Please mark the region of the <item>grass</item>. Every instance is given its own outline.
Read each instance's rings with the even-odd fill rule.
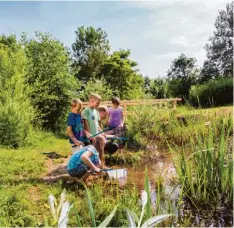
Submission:
[[[172,144],[176,144],[182,146],[190,143],[191,139],[198,141],[198,134],[203,136],[208,135],[208,129],[206,126],[207,122],[219,123],[224,116],[232,115],[233,110],[232,107],[228,107],[205,109],[195,109],[191,107],[184,107],[186,106],[179,107],[175,110],[170,108],[158,109],[154,107],[148,106],[142,106],[140,107],[134,107],[134,115],[128,117],[128,127],[129,129],[128,134],[132,144],[136,143],[141,145],[142,149],[146,147],[147,144],[151,144],[154,140],[163,142],[165,146],[167,143]],[[220,133],[219,129],[215,131],[216,136]]]
[[[223,122],[232,127],[232,119],[228,119],[226,111],[231,109],[231,107],[197,110],[181,107],[176,110],[166,109],[157,111],[157,115],[148,106],[137,110],[136,118],[128,118],[129,135],[132,140],[128,143],[137,142],[137,149],[131,150],[124,154],[119,153],[109,160],[113,163],[134,164],[141,160],[142,154],[147,155],[143,148],[148,144],[156,141],[173,146],[176,155],[180,155],[177,165],[177,169],[184,194],[189,197],[194,204],[199,207],[200,202],[206,202],[213,201],[214,197],[217,208],[220,201],[230,202],[232,194],[232,167],[230,161],[231,148],[226,142],[227,127],[222,128]],[[62,182],[50,184],[45,183],[41,178],[47,171],[46,163],[47,157],[42,152],[54,152],[67,157],[70,153],[70,147],[67,140],[61,137],[55,137],[54,134],[36,131],[32,139],[32,145],[27,147],[15,149],[0,148],[0,163],[1,167],[0,180],[0,226],[34,226],[55,225],[48,209],[48,195],[52,193],[58,199],[65,186],[69,202],[74,203],[74,209],[71,213],[70,226],[77,226],[77,213],[79,217],[80,223],[84,226],[90,226],[91,222],[85,189],[78,185],[67,186]],[[113,211],[114,205],[118,204],[117,210],[109,225],[115,227],[128,226],[126,218],[126,208],[140,215],[141,209],[139,202],[139,190],[133,186],[128,186],[123,190],[119,190],[114,183],[98,181],[90,190],[97,227]],[[165,199],[165,190],[161,180],[157,180],[156,188],[158,200],[154,214],[169,213],[173,212],[173,202]],[[183,116],[188,123],[181,122],[176,116]],[[63,159],[54,159],[55,163],[61,163]],[[206,126],[205,122],[211,122],[210,126]],[[194,153],[205,149],[204,153]],[[214,146],[215,151],[208,150]],[[189,154],[193,157],[188,159]],[[211,126],[213,134],[211,135]],[[232,128],[229,133],[232,134]]]
[[[70,154],[70,147],[66,139],[57,139],[54,135],[48,133],[38,132],[34,143],[34,147],[22,148],[16,150],[12,149],[6,149],[2,148],[0,151],[0,162],[2,170],[0,174],[0,226],[44,226],[46,220],[49,225],[55,225],[50,213],[48,206],[48,196],[51,192],[58,199],[64,187],[66,187],[68,200],[75,205],[83,226],[89,226],[91,223],[85,190],[80,185],[66,186],[61,182],[50,184],[45,183],[41,178],[42,174],[47,172],[47,168],[45,162],[47,158],[42,152],[47,152],[56,151],[56,153],[66,156]],[[137,213],[140,208],[138,204],[138,192],[136,188],[128,188],[122,191],[117,188],[115,184],[107,185],[103,182],[99,182],[90,190],[92,197],[97,226],[107,217],[113,209],[113,206],[118,202],[119,206],[114,218],[111,222],[112,226],[120,226],[127,225],[126,216],[123,210],[126,206]],[[77,223],[75,217],[75,213],[73,210],[74,215],[68,224],[75,227]]]

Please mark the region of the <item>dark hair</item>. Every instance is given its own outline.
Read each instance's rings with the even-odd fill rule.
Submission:
[[[112,104],[120,105],[120,99],[117,97],[113,97],[112,100]]]

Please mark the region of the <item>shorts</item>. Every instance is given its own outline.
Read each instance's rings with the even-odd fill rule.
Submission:
[[[125,125],[122,127],[117,127],[112,130],[114,135],[119,136],[117,137],[121,137],[126,136],[126,132],[127,130]]]
[[[77,167],[71,170],[68,170],[69,175],[73,177],[80,178],[84,176],[90,168],[85,164],[84,163],[81,163],[77,164]],[[90,159],[92,163],[96,166],[99,165],[99,159],[92,158]]]

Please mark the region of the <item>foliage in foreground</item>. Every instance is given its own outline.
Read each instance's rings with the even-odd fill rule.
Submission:
[[[179,148],[175,149],[175,165],[182,187],[182,192],[184,197],[187,198],[192,205],[197,208],[208,208],[217,209],[219,206],[224,205],[228,208],[232,208],[233,198],[233,165],[232,152],[229,144],[231,139],[230,133],[233,126],[231,117],[227,119],[224,119],[220,130],[221,132],[220,137],[215,137],[215,129],[212,123],[209,127],[209,132],[207,136],[200,136],[200,140],[196,143],[191,137],[190,146],[185,149]]]

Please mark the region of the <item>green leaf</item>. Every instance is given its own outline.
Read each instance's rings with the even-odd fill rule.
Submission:
[[[95,215],[91,199],[91,195],[89,190],[88,190],[86,186],[85,186],[87,198],[88,200],[88,205],[91,218],[92,223],[92,227],[96,227],[96,224]]]
[[[142,228],[147,227],[152,227],[165,220],[169,217],[171,216],[175,216],[172,214],[164,214],[162,215],[158,215],[153,217],[149,219],[141,226]]]
[[[105,227],[103,228],[107,227],[108,223],[109,224],[115,213],[117,208],[117,205],[112,212],[110,214],[98,227]]]
[[[126,209],[127,216],[128,222],[128,226],[131,227],[136,227],[135,221],[133,220],[135,220],[131,213],[132,212],[128,209]]]
[[[81,223],[79,214],[78,213],[76,208],[75,210],[75,215],[77,223],[78,228],[79,227],[83,227]]]

